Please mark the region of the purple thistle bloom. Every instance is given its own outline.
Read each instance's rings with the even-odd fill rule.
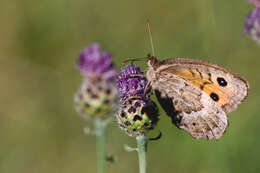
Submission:
[[[117,71],[113,64],[112,60],[112,56],[108,53],[104,52],[101,51],[99,44],[95,43],[89,46],[82,51],[77,62],[77,65],[79,69],[83,76],[93,78],[93,79],[97,78],[101,78],[107,80],[109,80],[113,78],[117,75]]]
[[[145,90],[147,83],[147,81],[145,77],[142,77],[143,73],[137,66],[133,65],[128,65],[118,77],[117,80],[117,86],[119,91],[119,95],[122,101],[123,100],[124,100],[131,97],[140,97],[145,100],[148,99],[148,96],[151,89],[151,86],[147,87],[146,92]],[[133,76],[135,75],[141,75],[139,76]]]
[[[257,21],[258,25],[260,22],[260,8],[256,8],[255,10],[248,15],[246,20],[244,29],[244,33],[250,33],[250,31],[254,26]]]
[[[126,132],[130,136],[135,137],[139,135],[143,135],[154,128],[159,119],[158,116],[158,108],[154,102],[149,98],[149,93],[151,90],[150,86],[147,87],[148,82],[142,71],[138,67],[134,65],[127,65],[117,79],[117,83],[120,99],[121,97],[121,105],[117,117],[118,123],[120,128]]]
[[[81,53],[77,61],[77,65],[80,71],[83,76],[83,81],[81,86],[78,91],[75,95],[75,106],[77,111],[81,116],[86,117],[105,119],[113,115],[117,111],[119,107],[118,102],[118,91],[116,85],[115,76],[117,75],[117,71],[113,64],[111,55],[105,52],[102,52],[99,44],[95,43],[84,49]]]
[[[250,13],[247,17],[244,28],[244,33],[246,34],[250,34],[253,40],[255,40],[259,45],[260,43],[260,7],[257,7],[254,11]]]

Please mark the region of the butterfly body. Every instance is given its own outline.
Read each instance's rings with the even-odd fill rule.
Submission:
[[[238,75],[226,69],[215,64],[200,60],[184,59],[167,59],[163,61],[159,61],[153,56],[148,56],[148,68],[146,76],[153,89],[155,89],[158,100],[163,102],[162,106],[172,118],[177,127],[190,133],[194,138],[215,139],[219,139],[225,131],[228,125],[228,122],[226,113],[230,112],[236,108],[243,100],[247,96],[249,87],[247,81]],[[170,107],[164,103],[167,98],[169,103],[174,109],[170,112],[166,109]]]

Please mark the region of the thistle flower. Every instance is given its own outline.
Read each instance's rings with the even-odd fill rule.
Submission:
[[[149,99],[149,93],[151,89],[150,87],[146,87],[147,81],[140,69],[134,65],[128,65],[119,76],[117,79],[117,84],[119,92],[121,103],[120,110],[117,116],[118,123],[120,128],[125,131],[128,135],[134,137],[139,135],[143,135],[154,127],[158,120],[158,109],[153,101]]]
[[[82,116],[89,118],[93,118],[94,131],[88,129],[90,128],[85,128],[86,134],[92,134],[96,136],[97,154],[98,166],[98,173],[104,173],[105,165],[105,138],[106,130],[108,125],[111,121],[111,119],[116,112],[118,108],[118,94],[116,86],[115,76],[117,75],[117,71],[113,64],[111,55],[105,52],[101,51],[99,44],[93,44],[88,47],[84,49],[81,53],[77,62],[77,66],[83,77],[83,81],[81,87],[75,95],[74,101],[77,112]]]
[[[245,34],[249,34],[252,38],[254,40],[259,44],[260,44],[260,7],[258,7],[250,13],[247,17],[244,28],[244,32]]]
[[[137,66],[133,65],[128,65],[122,72],[117,79],[117,86],[119,91],[119,95],[121,99],[122,100],[126,100],[127,98],[134,97],[141,97],[145,99],[147,99],[149,95],[151,89],[150,85],[146,90],[148,91],[144,91],[147,83],[147,81],[145,77],[143,77],[143,73]]]
[[[101,51],[99,44],[95,43],[94,43],[82,51],[77,62],[77,65],[81,73],[84,77],[87,77],[93,79],[98,79],[100,78],[104,80],[109,80],[113,79],[117,75],[117,71],[112,61],[112,57],[109,53]]]
[[[81,53],[77,62],[77,65],[80,71],[83,76],[83,82],[79,90],[75,96],[75,101],[76,109],[81,116],[88,117],[94,117],[102,119],[105,119],[114,114],[117,110],[117,104],[118,96],[115,80],[115,76],[117,75],[117,71],[113,64],[111,55],[105,52],[102,52],[98,44],[93,44],[88,47],[84,49]]]

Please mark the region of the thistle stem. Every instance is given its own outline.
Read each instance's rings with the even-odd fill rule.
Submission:
[[[96,140],[97,160],[98,169],[98,173],[104,173],[105,161],[105,134],[108,123],[104,120],[99,119],[95,119],[94,124],[95,128]]]
[[[147,145],[147,141],[148,141],[146,137],[147,136],[141,135],[140,135],[136,137],[137,143],[138,150],[137,148],[139,163],[139,173],[146,173],[146,157]]]

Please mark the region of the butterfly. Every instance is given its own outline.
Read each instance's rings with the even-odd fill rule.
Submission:
[[[145,76],[148,81],[147,86],[151,86],[155,91],[157,99],[162,107],[175,125],[179,128],[188,132],[193,138],[198,139],[202,138],[207,140],[218,139],[223,135],[228,125],[228,120],[227,113],[228,113],[236,109],[239,104],[245,99],[248,94],[249,86],[248,82],[239,75],[216,64],[201,60],[178,58],[166,59],[162,61],[159,60],[154,56],[148,55],[147,58],[135,58],[124,61],[124,63],[130,61],[136,61],[143,60],[147,61],[148,68]],[[154,50],[149,21],[147,21],[147,25],[153,54],[154,55]]]
[[[148,69],[146,75],[146,77],[152,87],[155,91],[158,100],[165,112],[171,117],[174,124],[179,128],[188,132],[193,137],[196,139],[202,138],[207,140],[218,139],[223,135],[228,125],[227,113],[233,111],[245,98],[248,94],[249,85],[247,81],[238,75],[224,68],[212,63],[200,60],[177,58],[160,61],[154,56],[148,56],[147,59]]]

